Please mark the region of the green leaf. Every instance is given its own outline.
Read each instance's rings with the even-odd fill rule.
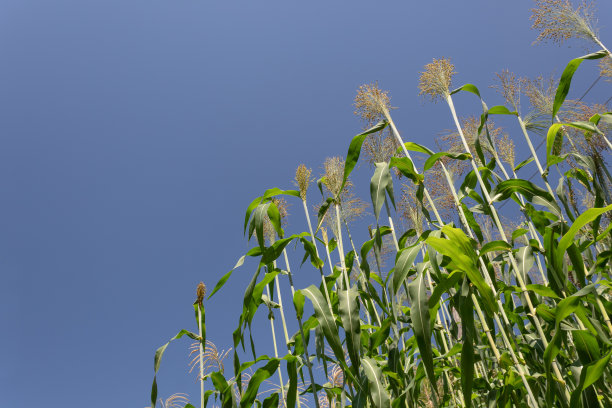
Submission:
[[[577,217],[575,221],[569,229],[563,236],[559,242],[555,256],[557,265],[562,265],[564,255],[567,250],[574,242],[574,237],[582,227],[591,222],[604,213],[612,210],[612,205],[602,208],[590,208]]]
[[[319,326],[321,327],[326,338],[336,357],[339,362],[344,362],[344,353],[341,344],[334,316],[331,315],[329,308],[323,295],[317,287],[312,285],[300,291],[312,302],[316,317],[319,322]]]
[[[415,260],[419,253],[421,247],[420,243],[412,247],[403,249],[397,254],[396,258],[395,269],[393,273],[392,280],[392,286],[394,294],[396,296],[406,278]]]
[[[375,407],[382,408],[390,408],[390,398],[388,393],[383,384],[383,373],[376,360],[365,356],[362,360],[364,372],[368,380],[371,397]]]
[[[215,286],[215,287],[211,293],[208,298],[210,299],[217,291],[221,289],[230,277],[234,270],[243,265],[246,255],[241,256],[235,265],[235,266],[220,279]],[[257,248],[258,250],[261,248]]]
[[[454,287],[464,275],[462,271],[457,271],[452,272],[441,279],[435,287],[428,301],[430,309],[434,308],[440,299],[443,293],[448,292],[450,288]]]
[[[289,385],[286,398],[287,403],[286,408],[294,408],[296,404],[297,396],[298,385],[297,370],[297,359],[292,359],[287,362],[287,368],[289,379]]]
[[[494,241],[491,241],[481,247],[480,252],[480,257],[487,253],[495,251],[500,251],[507,252],[512,250],[512,246],[504,241],[498,240]]]
[[[575,72],[580,65],[585,60],[592,60],[601,58],[607,56],[607,52],[603,50],[571,60],[566,67],[563,72],[557,89],[553,105],[552,120],[553,121],[558,112],[565,100],[569,91],[572,79]]]
[[[473,302],[470,293],[471,291],[465,280],[464,282],[460,305],[460,314],[462,325],[462,346],[460,368],[461,366],[461,385],[466,407],[471,407],[472,392],[474,377],[474,315]]]
[[[338,308],[340,316],[346,335],[346,342],[350,360],[356,372],[358,372],[360,365],[360,354],[361,346],[360,337],[361,331],[360,324],[358,294],[357,289],[353,287],[347,290],[338,290]]]
[[[300,198],[300,192],[295,190],[283,190],[276,188],[272,188],[267,190],[262,197],[258,197],[253,200],[248,207],[246,213],[244,225],[244,233],[246,233],[247,226],[251,215],[253,210],[260,204],[269,199],[275,196],[281,195],[285,195],[294,196]]]
[[[172,338],[165,344],[157,349],[154,358],[154,377],[151,394],[151,408],[155,408],[157,397],[157,388],[156,375],[159,369],[163,355],[166,349],[171,342],[182,337],[186,335],[194,340],[198,340],[199,336],[187,330],[183,329],[176,335]]]
[[[533,202],[535,197],[540,197],[543,201],[536,202],[536,204],[541,204],[545,205],[555,213],[560,213],[560,208],[556,203],[554,197],[547,191],[534,184],[529,181],[520,179],[509,179],[501,182],[496,186],[491,194],[491,202],[503,201],[509,198],[512,194],[517,193],[521,194],[528,200]]]
[[[275,358],[273,358],[264,366],[256,370],[256,371],[250,379],[246,390],[244,393],[240,402],[240,407],[243,408],[252,407],[254,401],[258,393],[261,383],[265,380],[272,376],[279,366],[280,360]]]
[[[527,290],[533,291],[536,294],[554,299],[559,299],[559,297],[550,287],[538,284],[530,284],[526,285]]]
[[[414,333],[418,346],[422,362],[423,362],[427,376],[432,384],[436,384],[437,382],[434,372],[433,355],[431,341],[430,313],[424,278],[426,273],[423,271],[408,285],[409,295],[411,303],[410,314]],[[431,387],[436,391],[436,387]]]
[[[518,271],[525,282],[526,278],[529,271],[534,266],[535,258],[532,251],[531,246],[520,247],[517,254],[517,258],[519,270]]]
[[[446,225],[442,228],[442,232],[449,238],[445,239],[430,236],[425,241],[440,253],[447,256],[452,260],[450,266],[460,270],[466,273],[471,281],[477,288],[484,302],[484,306],[490,314],[497,312],[498,308],[491,289],[485,282],[480,273],[476,265],[477,256],[474,247],[474,241],[467,237],[461,230]]]
[[[370,193],[376,220],[377,224],[378,223],[380,212],[385,201],[386,197],[386,192],[390,187],[392,192],[392,179],[389,170],[389,164],[385,162],[375,163],[376,168],[374,174],[371,179],[370,186]]]
[[[594,123],[586,122],[579,122],[559,123],[555,123],[550,126],[547,133],[546,140],[547,164],[547,169],[553,165],[559,163],[564,160],[567,155],[561,156],[556,156],[553,152],[553,148],[558,137],[563,137],[563,127],[571,127],[600,134],[601,132]],[[580,155],[572,154],[572,156],[576,157]]]
[[[318,218],[316,230],[314,234],[316,235],[322,224],[325,216],[330,206],[330,205],[334,203],[334,198],[330,197],[326,199],[326,200],[321,206],[319,209],[318,214]]]
[[[301,319],[303,315],[303,310],[305,301],[305,297],[301,292],[300,290],[296,290],[293,298],[293,302],[296,310],[297,318],[297,319]]]
[[[446,152],[440,152],[432,155],[425,162],[423,171],[425,172],[435,165],[436,162],[443,157],[449,157],[456,160],[468,160],[472,158],[471,154],[468,153],[454,154]]]
[[[279,404],[279,395],[278,393],[274,393],[268,397],[264,399],[263,406],[262,408],[277,408]]]
[[[414,184],[418,184],[422,183],[424,179],[423,175],[418,173],[411,159],[407,157],[392,157],[389,164],[390,168],[397,168],[401,173],[403,175],[413,181]]]
[[[535,158],[531,157],[527,159],[518,164],[514,169],[515,173],[516,172],[523,167],[528,164],[535,160],[533,159]]]
[[[421,153],[428,155],[431,155],[435,153],[426,147],[416,143],[412,142],[407,142],[405,143],[404,144],[404,148],[405,146],[406,150],[413,151]],[[400,154],[403,150],[403,147],[400,146],[397,150],[396,153]]]
[[[612,356],[612,350],[602,358],[587,365],[583,366],[580,377],[579,385],[576,388],[571,394],[570,408],[575,408],[579,406],[580,398],[582,392],[601,378],[605,370],[608,366],[610,359]]]
[[[586,330],[573,330],[572,334],[578,355],[582,364],[586,365],[600,359],[601,355],[600,348],[595,336]]]
[[[480,99],[481,97],[480,92],[476,86],[468,83],[454,90],[450,93],[452,95],[461,91],[465,91],[473,93],[479,97]]]
[[[341,193],[348,178],[351,173],[356,165],[360,155],[362,145],[366,137],[370,134],[378,132],[384,129],[388,124],[386,121],[381,121],[369,129],[353,137],[348,150],[344,168],[343,181],[341,186],[339,190],[339,194]]]

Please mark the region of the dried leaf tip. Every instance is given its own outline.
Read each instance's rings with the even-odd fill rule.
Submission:
[[[312,170],[308,168],[303,164],[300,164],[296,170],[295,179],[294,183],[296,184],[299,189],[301,199],[305,201],[308,188],[310,184],[313,180],[311,178]]]
[[[569,0],[535,0],[536,7],[532,9],[532,15],[530,18],[533,22],[532,28],[541,31],[534,43],[542,42],[550,40],[555,43],[560,44],[571,38],[578,38],[590,40],[595,40],[596,38],[594,19],[594,6],[592,2],[582,1],[575,10]]]
[[[361,85],[357,91],[357,94],[354,100],[355,109],[354,114],[358,116],[369,126],[373,125],[381,119],[385,118],[391,108],[390,105],[390,98],[388,95],[388,91],[382,91],[378,86],[378,82]]]
[[[450,89],[453,75],[457,73],[454,70],[454,65],[450,63],[450,59],[444,58],[439,59],[434,59],[432,63],[425,65],[425,71],[422,72],[419,81],[419,95],[425,95],[435,102],[440,99],[444,99],[450,95]]]
[[[200,282],[197,287],[197,299],[195,303],[201,305],[203,304],[204,297],[206,296],[206,285],[202,282]]]

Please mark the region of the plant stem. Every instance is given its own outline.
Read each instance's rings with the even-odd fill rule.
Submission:
[[[502,240],[508,242],[507,238],[496,210],[492,202],[487,189],[483,181],[477,166],[473,158],[470,161],[485,199],[490,207],[492,216]],[[529,296],[525,296],[527,305],[537,331],[545,347],[547,347],[548,343],[537,314]],[[458,120],[450,93],[446,98],[449,107],[466,152],[470,151],[466,140]],[[518,265],[512,253],[508,256],[515,271],[515,276],[520,288],[524,292],[528,292],[525,283],[519,271]],[[553,370],[560,381],[563,378],[557,363],[553,361]],[[564,386],[565,395],[568,400],[570,399],[569,391]]]
[[[204,348],[201,340],[199,342],[199,372],[200,376],[199,380],[200,382],[201,404],[201,408],[204,408],[204,365],[203,360]],[[202,329],[202,313],[199,305],[197,305],[198,317],[198,332],[200,339],[202,339],[203,330]]]

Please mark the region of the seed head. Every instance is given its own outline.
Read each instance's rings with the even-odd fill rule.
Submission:
[[[344,173],[344,167],[345,163],[343,159],[339,157],[329,157],[325,159],[323,166],[324,168],[324,174],[323,174],[325,186],[333,196],[337,196],[339,193],[342,185]]]
[[[440,99],[445,99],[450,93],[450,89],[453,75],[455,74],[454,67],[447,58],[443,58],[439,59],[434,59],[432,63],[425,65],[425,71],[422,72],[419,81],[419,95],[425,95],[435,102]]]
[[[506,134],[504,134],[496,140],[495,139],[498,156],[507,163],[513,168],[515,167],[515,146],[513,140]]]
[[[197,298],[196,303],[200,305],[204,304],[203,303],[203,300],[206,295],[206,289],[207,291],[206,285],[202,282],[200,282],[197,287]]]
[[[310,184],[312,181],[311,176],[312,170],[307,168],[304,164],[300,164],[296,170],[295,179],[294,183],[299,189],[302,200],[306,200],[306,194]]]
[[[522,86],[524,81],[513,73],[506,69],[500,73],[496,73],[497,80],[495,85],[492,86],[497,92],[503,96],[507,104],[511,106],[516,111],[520,111],[520,95]]]
[[[381,162],[388,162],[393,157],[400,146],[396,139],[392,135],[391,130],[388,128],[374,134],[369,135],[365,140],[363,144],[362,150],[365,154],[368,161],[371,165]]]
[[[388,91],[382,91],[378,86],[378,82],[361,85],[358,90],[354,102],[355,109],[354,114],[359,116],[365,122],[368,127],[374,124],[386,116],[391,108],[390,105],[390,98],[388,95]]]
[[[602,58],[599,63],[600,73],[608,82],[612,82],[612,59],[610,58]]]
[[[532,15],[530,18],[533,22],[532,28],[541,31],[534,43],[542,42],[550,40],[555,43],[560,44],[569,39],[574,38],[592,40],[596,39],[593,2],[582,1],[575,10],[569,0],[535,0],[536,7],[532,9]]]
[[[545,135],[551,123],[551,116],[558,83],[554,76],[546,77],[540,76],[534,79],[524,79],[524,89],[525,93],[528,97],[532,110],[523,118],[526,128],[536,133]],[[579,112],[581,104],[580,102],[567,99],[557,114],[563,122],[569,118],[573,116]]]

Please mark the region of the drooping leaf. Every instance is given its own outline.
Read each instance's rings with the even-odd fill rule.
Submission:
[[[346,343],[350,359],[355,371],[358,372],[360,365],[360,351],[361,347],[360,336],[361,332],[359,311],[358,292],[354,287],[347,290],[338,290],[338,309],[340,316],[346,335]]]
[[[157,397],[157,386],[156,375],[159,369],[163,355],[166,349],[171,342],[182,337],[186,335],[194,340],[198,340],[198,335],[191,332],[187,330],[183,329],[166,343],[162,346],[157,349],[155,353],[154,360],[154,377],[151,394],[151,408],[155,408]]]
[[[394,295],[398,295],[397,294],[406,278],[415,260],[419,253],[421,247],[420,243],[412,247],[403,249],[397,254],[396,258],[395,269],[393,273],[392,280],[392,286]]]
[[[280,360],[275,358],[271,358],[266,365],[257,369],[249,381],[247,388],[242,397],[240,403],[240,407],[243,408],[252,407],[254,401],[259,391],[260,384],[273,375],[279,367]]]
[[[349,176],[353,170],[359,158],[361,150],[362,145],[366,137],[370,134],[378,132],[384,129],[388,124],[386,121],[381,121],[369,129],[353,137],[348,150],[344,168],[343,181],[341,186],[339,190],[339,194],[341,193],[344,187]]]
[[[607,56],[607,52],[603,50],[573,59],[568,63],[561,76],[554,100],[551,123],[552,122],[563,104],[568,94],[573,76],[577,69],[584,60],[592,60],[602,58]]]
[[[560,240],[556,253],[556,262],[558,266],[562,264],[564,255],[567,250],[574,242],[574,238],[580,229],[604,213],[612,210],[612,205],[602,208],[590,208],[577,217],[573,224]]]
[[[331,315],[324,296],[316,286],[312,285],[300,291],[312,302],[316,317],[323,332],[323,333],[339,362],[344,362],[344,353],[341,344],[334,316]]]
[[[385,162],[375,163],[376,168],[374,174],[371,179],[370,186],[370,191],[376,222],[379,220],[380,210],[381,210],[386,198],[386,192],[389,188],[390,184],[392,192],[392,179],[389,170],[389,164]]]
[[[393,157],[390,159],[389,168],[395,168],[400,171],[402,175],[412,180],[414,184],[418,184],[422,183],[424,179],[423,175],[418,173],[411,159],[407,157]]]
[[[382,377],[383,377],[382,371],[376,360],[365,356],[362,360],[364,372],[368,380],[370,393],[374,406],[378,408],[390,408],[390,398],[388,392],[384,386]]]
[[[432,384],[436,384],[437,382],[434,371],[433,354],[431,340],[430,313],[424,278],[426,273],[420,272],[408,286],[409,294],[411,305],[410,314],[414,333],[418,346],[422,362],[423,362],[427,376]],[[436,387],[431,388],[437,393]]]

